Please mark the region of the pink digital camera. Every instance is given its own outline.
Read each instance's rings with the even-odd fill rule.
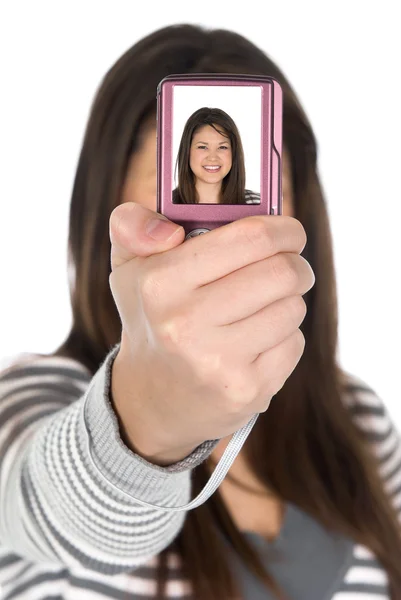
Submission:
[[[282,88],[272,77],[228,74],[169,75],[159,83],[157,93],[157,211],[172,221],[184,227],[187,239],[244,217],[255,215],[282,215]]]

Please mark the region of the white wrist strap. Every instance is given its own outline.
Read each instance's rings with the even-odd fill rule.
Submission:
[[[234,434],[209,480],[199,495],[188,504],[180,506],[163,506],[154,504],[135,498],[111,482],[99,469],[93,459],[91,445],[91,441],[85,418],[85,406],[83,414],[87,439],[88,456],[93,467],[102,479],[116,490],[133,500],[139,504],[168,512],[179,512],[194,509],[203,503],[213,494],[224,478],[241,449],[259,416],[259,413],[255,414],[248,423]]]

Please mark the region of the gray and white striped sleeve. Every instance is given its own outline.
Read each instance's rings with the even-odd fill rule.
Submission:
[[[111,366],[118,349],[115,345],[92,379],[83,366],[71,360],[54,357],[37,359],[28,365],[16,367],[0,376],[0,546],[32,561],[59,564],[67,567],[82,566],[108,575],[132,570],[164,549],[179,533],[185,518],[185,511],[170,513],[140,505],[135,498],[155,504],[177,506],[186,504],[190,499],[191,488],[190,475],[192,469],[210,454],[217,441],[204,442],[182,461],[165,468],[151,464],[129,450],[120,439],[117,421],[109,400]],[[95,469],[88,453],[87,435],[90,439]]]
[[[347,389],[348,387],[347,401],[353,420],[366,439],[379,463],[379,472],[383,480],[384,486],[401,520],[401,435],[395,426],[388,410],[382,399],[361,379],[353,375],[348,375]]]

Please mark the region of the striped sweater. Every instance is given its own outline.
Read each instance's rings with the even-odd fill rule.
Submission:
[[[162,505],[181,506],[190,501],[190,471],[208,457],[219,440],[205,442],[183,460],[167,467],[153,465],[129,450],[120,440],[117,421],[109,401],[111,366],[118,349],[116,345],[93,377],[82,365],[70,359],[55,357],[37,358],[0,376],[0,584],[2,600],[41,600],[53,598],[73,600],[140,599],[151,598],[155,591],[155,569],[160,551],[167,547],[180,531],[185,517],[185,512],[166,513],[138,504],[135,498]],[[374,453],[380,460],[380,469],[384,484],[396,507],[401,513],[401,443],[382,401],[360,380],[350,376],[349,390],[344,399],[357,426],[365,433]],[[386,573],[367,548],[352,543],[352,557],[325,600],[384,600],[389,598]],[[175,553],[169,552],[168,597],[191,599],[191,585],[180,575],[180,559]],[[95,470],[88,454],[88,439],[90,439]],[[309,600],[323,600],[319,598],[305,597]]]

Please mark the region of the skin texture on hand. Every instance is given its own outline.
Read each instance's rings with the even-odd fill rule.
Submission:
[[[266,410],[273,395],[280,389],[300,359],[304,348],[304,340],[299,328],[307,310],[302,296],[314,284],[314,276],[308,262],[300,256],[306,242],[305,230],[298,221],[290,217],[251,217],[234,222],[183,243],[184,231],[173,224],[164,241],[151,239],[146,232],[148,221],[161,216],[139,205],[128,203],[116,208],[111,215],[112,269],[110,285],[123,325],[122,349],[125,363],[124,385],[117,382],[119,398],[116,402],[128,436],[134,441],[133,429],[153,432],[150,449],[141,448],[152,455],[196,447],[205,440],[225,437],[244,426],[253,415]]]

